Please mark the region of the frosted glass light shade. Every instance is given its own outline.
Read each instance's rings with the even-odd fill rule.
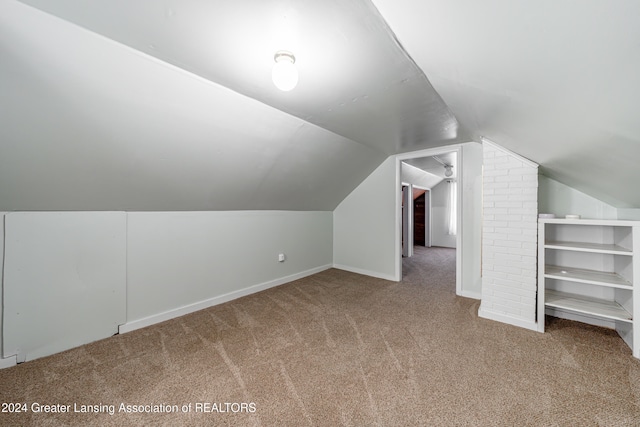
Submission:
[[[298,84],[298,72],[295,66],[295,58],[292,53],[284,52],[277,52],[274,57],[275,63],[272,70],[272,78],[273,82],[277,88],[283,91],[290,91]]]

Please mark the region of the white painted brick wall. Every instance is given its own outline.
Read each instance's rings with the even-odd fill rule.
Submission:
[[[532,327],[536,320],[537,231],[538,165],[491,143],[484,142],[483,147],[484,166],[483,181],[482,300],[479,314],[483,317],[504,321],[521,326]]]

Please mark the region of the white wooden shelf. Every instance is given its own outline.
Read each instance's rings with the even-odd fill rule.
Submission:
[[[632,350],[633,356],[640,359],[640,221],[583,219],[539,219],[538,224],[538,253],[537,322],[540,333],[545,331],[545,314],[614,329]]]
[[[612,220],[590,219],[574,219],[554,218],[552,219],[539,219],[538,222],[548,224],[557,224],[561,225],[565,224],[572,225],[603,226],[630,227],[637,226],[639,221],[627,220]]]
[[[616,288],[632,290],[632,283],[627,280],[615,272],[607,272],[576,268],[571,268],[552,265],[546,265],[544,277],[548,278],[568,281]]]
[[[545,307],[549,307],[566,310],[573,312],[597,317],[605,319],[627,322],[633,322],[633,316],[615,301],[605,300],[550,290],[546,290],[545,297]]]
[[[632,256],[633,252],[630,250],[618,245],[612,244],[587,243],[579,242],[562,242],[550,241],[545,243],[545,248],[563,250],[568,250],[582,252],[607,254],[616,255]]]

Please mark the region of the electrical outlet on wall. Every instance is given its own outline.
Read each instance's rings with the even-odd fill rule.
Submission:
[[[285,255],[284,253],[280,253],[278,256],[278,261],[280,262],[284,262],[286,258],[285,259]]]

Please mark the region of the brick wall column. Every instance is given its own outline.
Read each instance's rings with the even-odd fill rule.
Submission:
[[[538,176],[538,165],[522,157],[488,141],[483,141],[483,181],[482,264],[482,293],[478,316],[536,330],[537,252]]]

